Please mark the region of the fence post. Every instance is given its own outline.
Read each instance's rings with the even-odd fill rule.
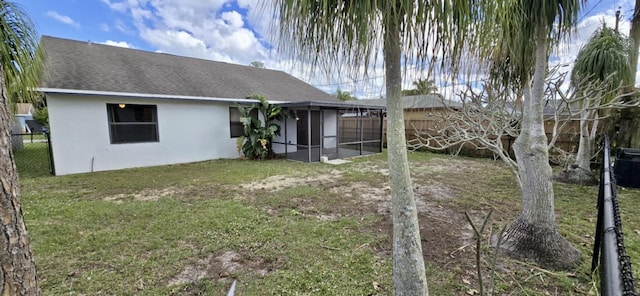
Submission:
[[[50,167],[50,171],[51,175],[55,175],[55,168],[53,155],[50,137],[48,130],[45,128],[43,128],[42,132],[46,140],[47,147],[49,160]]]

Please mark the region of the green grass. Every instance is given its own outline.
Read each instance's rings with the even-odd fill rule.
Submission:
[[[360,193],[382,205],[380,197],[386,194],[386,158],[384,154],[357,158],[345,165],[308,164],[283,160],[265,161],[227,160],[56,177],[44,176],[28,177],[21,173],[23,211],[30,234],[41,286],[45,295],[73,294],[154,295],[224,295],[231,284],[230,278],[238,280],[237,295],[388,295],[392,293],[390,219],[375,203],[364,203]],[[476,220],[490,209],[494,209],[492,230],[513,220],[519,214],[520,200],[511,175],[499,162],[429,153],[409,153],[413,180],[419,194],[435,212],[421,214],[429,286],[432,295],[462,295],[477,286],[474,274],[474,249],[469,247],[453,252],[467,244],[461,234],[466,225],[462,213],[469,211]],[[586,295],[593,286],[588,273],[595,224],[597,188],[556,183],[556,207],[560,232],[584,253],[582,265],[571,273],[541,270],[531,265],[501,258],[496,281],[496,293],[519,295]],[[640,205],[640,190],[621,190],[620,196],[627,246],[637,276],[640,256],[640,219],[634,212]],[[219,257],[228,252],[236,253],[235,268],[224,267]],[[184,283],[171,285],[187,269],[195,275]],[[288,178],[298,181],[273,187],[261,181],[280,182]],[[447,189],[441,192],[436,199],[427,191],[436,187]]]
[[[14,151],[14,157],[17,169],[21,177],[28,178],[46,176],[50,175],[49,157],[49,153],[46,142],[35,142],[33,143],[24,143],[23,148],[16,151]],[[23,139],[27,141],[27,136]]]

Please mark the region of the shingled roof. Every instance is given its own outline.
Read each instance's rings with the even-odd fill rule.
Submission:
[[[52,89],[102,93],[107,92],[154,95],[233,99],[242,99],[251,94],[258,93],[273,101],[296,102],[310,101],[329,102],[339,102],[335,97],[316,88],[284,72],[221,62],[125,48],[46,36],[42,36],[41,43],[46,53],[45,74],[40,88]]]

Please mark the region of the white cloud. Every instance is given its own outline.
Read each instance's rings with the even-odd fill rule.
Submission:
[[[223,11],[231,1],[227,0],[156,0],[152,1],[142,0],[129,0],[125,1],[103,0],[112,10],[123,13],[130,19],[126,21],[132,25],[132,30],[151,46],[162,52],[232,62],[240,64],[248,64],[253,61],[265,61],[270,60],[270,51],[251,29],[247,27],[246,20],[240,12],[231,10]],[[124,22],[113,25],[120,31],[129,31]]]
[[[103,4],[104,3],[112,10],[120,12],[126,12],[127,10],[127,3],[123,1],[124,2],[113,2],[109,0],[102,0]]]
[[[221,19],[225,20],[230,27],[235,28],[242,28],[244,24],[244,22],[242,19],[242,15],[236,11],[226,11],[228,12],[223,12],[221,15]]]
[[[107,40],[107,41],[100,43],[103,44],[113,46],[121,47],[126,48],[135,48],[134,46],[129,43],[125,41],[117,41]]]
[[[110,32],[110,28],[108,24],[104,23],[101,23],[99,28],[101,29],[99,30],[106,32]]]
[[[125,34],[130,35],[134,35],[136,34],[135,30],[131,28],[123,21],[119,19],[116,19],[114,23],[114,27],[119,31]]]
[[[62,15],[55,11],[48,11],[47,13],[46,11],[46,16],[50,17],[59,22],[72,26],[76,28],[80,28],[80,24],[76,22],[71,18],[68,16]]]

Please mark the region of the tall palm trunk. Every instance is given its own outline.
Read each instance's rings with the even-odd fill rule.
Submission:
[[[29,243],[29,238],[24,221],[19,199],[19,192],[18,179],[11,149],[11,133],[10,128],[11,116],[9,110],[9,106],[2,67],[0,67],[0,179],[2,186],[0,193],[0,247],[0,295],[40,295],[36,277],[36,269]]]
[[[414,198],[407,156],[403,107],[401,96],[401,84],[402,80],[400,30],[396,19],[385,13],[384,52],[387,104],[387,127],[388,159],[390,175],[390,185],[392,198],[393,232],[393,279],[395,295],[428,295],[428,290],[422,251],[416,204]]]
[[[619,134],[619,139],[617,144],[620,146],[629,147],[640,148],[640,107],[622,109],[621,114],[621,124]],[[630,35],[631,42],[629,58],[631,66],[633,72],[631,84],[633,88],[636,84],[636,75],[638,60],[638,52],[640,48],[640,0],[636,0],[631,24]]]
[[[552,179],[552,172],[548,158],[547,139],[544,129],[543,114],[544,82],[547,65],[547,46],[545,30],[538,30],[535,69],[533,81],[526,81],[524,85],[524,106],[521,132],[513,146],[521,176],[523,204],[521,214],[507,229],[502,246],[503,250],[513,257],[536,262],[542,266],[557,269],[571,268],[580,260],[580,253],[567,242],[558,232],[555,225],[554,198]]]
[[[592,143],[593,145],[595,140],[595,135],[599,121],[596,110],[588,110],[590,103],[590,98],[584,98],[583,107],[580,117],[580,137],[578,150],[576,156],[575,166],[584,172],[591,173],[591,160],[593,153]]]

